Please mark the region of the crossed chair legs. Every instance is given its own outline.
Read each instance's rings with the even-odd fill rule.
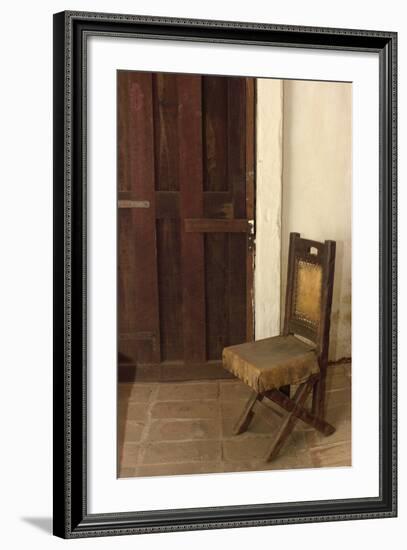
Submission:
[[[278,405],[283,409],[289,413],[283,422],[277,435],[267,455],[267,461],[273,460],[279,452],[293,429],[296,422],[299,419],[315,428],[326,436],[331,435],[336,429],[323,419],[324,400],[325,388],[325,376],[317,375],[310,377],[307,381],[299,385],[292,400],[288,397],[285,391],[275,389],[267,391],[261,394],[254,392],[249,399],[241,416],[235,425],[234,432],[235,435],[242,433],[247,430],[254,415],[253,409],[255,404],[259,403],[261,407],[266,407],[270,411],[268,407],[261,402],[266,397]],[[303,407],[311,390],[314,390],[312,408],[312,413]],[[265,415],[266,420],[270,419]]]

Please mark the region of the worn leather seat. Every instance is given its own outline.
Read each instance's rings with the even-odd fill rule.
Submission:
[[[278,336],[232,346],[224,348],[222,357],[224,368],[243,381],[255,391],[260,394],[272,389],[277,389],[286,385],[295,385],[305,382],[311,375],[319,373],[319,367],[315,347],[304,342],[293,335]]]

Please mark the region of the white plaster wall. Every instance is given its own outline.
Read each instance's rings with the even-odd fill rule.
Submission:
[[[255,339],[278,335],[283,322],[288,252],[289,232],[294,231],[307,238],[321,241],[331,239],[336,241],[336,263],[331,328],[330,361],[351,356],[351,249],[352,117],[351,84],[343,83],[257,79],[256,184],[257,196],[256,205],[255,316]]]
[[[291,231],[299,232],[304,237],[321,241],[331,239],[336,241],[336,263],[330,339],[330,360],[351,356],[351,214],[352,176],[352,84],[345,83],[299,81],[284,81],[283,154],[282,216],[281,247],[282,275],[282,308],[284,299],[289,237]]]
[[[282,171],[283,90],[283,80],[257,79],[256,156],[256,247],[255,270],[255,338],[259,339],[280,334],[281,254],[280,246],[281,232]]]

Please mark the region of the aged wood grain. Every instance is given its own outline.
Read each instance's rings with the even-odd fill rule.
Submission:
[[[162,73],[157,73],[152,76],[153,81],[152,94],[155,143],[154,151],[155,173],[156,226],[157,230],[158,270],[160,321],[161,359],[163,361],[183,359],[183,301],[181,281],[181,239],[179,181],[179,134],[177,125],[179,100],[177,81],[175,75]]]
[[[228,79],[224,77],[208,76],[202,76],[202,99],[203,121],[204,126],[203,131],[203,155],[204,177],[204,191],[225,191],[229,189],[228,172]]]
[[[119,361],[125,368],[125,376],[146,379],[149,368],[153,377],[165,378],[165,372],[172,364],[172,373],[190,372],[191,378],[204,376],[204,365],[208,364],[208,377],[216,372],[213,361],[220,361],[223,347],[249,339],[253,331],[252,319],[247,318],[252,303],[251,294],[246,292],[252,285],[252,260],[247,253],[248,218],[254,215],[254,80],[246,78],[145,73],[118,71],[118,174],[119,240],[118,244],[119,276],[118,285],[119,307]]]
[[[213,233],[247,233],[250,228],[246,219],[234,219],[228,220],[224,219],[196,218],[190,219],[186,218],[184,221],[184,227],[186,232]]]
[[[246,80],[242,78],[229,78],[228,83],[228,167],[229,187],[233,194],[233,212],[235,218],[246,218]],[[229,309],[229,338],[230,344],[243,343],[246,339],[246,291],[247,239],[246,235],[229,234],[229,290],[230,294]]]
[[[154,145],[152,124],[152,77],[150,73],[128,72],[118,72],[119,103],[118,108],[118,158],[119,172],[119,190],[127,190],[133,192],[135,200],[149,202],[151,207],[140,209],[118,209],[120,238],[118,268],[119,288],[119,296],[126,305],[119,309],[119,332],[133,332],[137,343],[137,360],[141,362],[156,362],[160,361],[159,336],[159,318],[155,216],[154,171],[153,153]],[[155,347],[150,340],[141,340],[136,333],[151,331],[155,336]],[[143,276],[147,271],[150,277]]]
[[[155,189],[163,191],[170,191],[179,190],[179,168],[178,150],[179,146],[177,122],[178,118],[178,89],[175,75],[163,73],[153,73],[152,77],[153,81],[153,87],[152,91],[154,108],[153,117],[155,140]]]
[[[158,266],[160,318],[161,361],[182,359],[184,354],[183,343],[183,318],[181,274],[180,219],[157,219]]]
[[[177,75],[177,80],[179,103],[178,114],[179,156],[179,181],[181,197],[181,218],[202,217],[203,213],[202,122],[201,93],[201,76]],[[188,363],[204,362],[206,358],[205,283],[204,250],[203,235],[198,233],[189,233],[181,231],[181,261],[183,286],[183,320],[184,342],[184,360]]]

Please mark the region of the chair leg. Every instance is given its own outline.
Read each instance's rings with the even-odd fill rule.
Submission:
[[[280,391],[274,389],[265,393],[265,396],[285,410],[290,413],[295,409],[295,414],[300,420],[314,428],[326,436],[330,435],[336,431],[334,427],[324,420],[318,417],[303,407],[296,405],[294,401],[290,399]]]
[[[248,401],[242,413],[234,427],[233,432],[234,435],[237,435],[246,431],[249,426],[252,419],[254,415],[253,407],[257,401],[262,401],[263,395],[253,392]]]
[[[313,388],[312,407],[312,414],[319,418],[323,420],[325,419],[325,403],[326,381],[326,368],[321,369],[319,377]]]
[[[290,412],[282,425],[274,441],[267,457],[267,461],[273,460],[278,454],[291,432],[298,418],[296,415],[297,407],[302,407],[304,404],[314,384],[311,380],[300,385],[297,390],[293,399],[295,405],[291,413]]]

